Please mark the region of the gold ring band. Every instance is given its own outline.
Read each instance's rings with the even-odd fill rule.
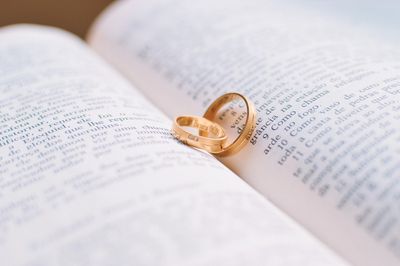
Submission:
[[[226,156],[231,155],[237,152],[241,149],[248,143],[255,128],[256,117],[256,113],[255,108],[251,101],[246,97],[238,93],[228,93],[221,96],[212,103],[208,108],[204,114],[203,117],[213,122],[218,112],[225,104],[233,101],[238,99],[243,100],[246,105],[246,123],[242,131],[238,137],[229,145],[225,146],[220,150],[211,152],[212,153],[219,156]],[[200,129],[198,134],[201,136],[208,136],[208,132],[204,130]]]
[[[176,138],[185,144],[205,150],[212,153],[220,152],[227,139],[224,129],[219,125],[203,117],[195,116],[178,116],[173,123],[172,132]],[[183,126],[188,127],[198,128],[201,132],[206,132],[207,136],[194,135],[182,128]]]

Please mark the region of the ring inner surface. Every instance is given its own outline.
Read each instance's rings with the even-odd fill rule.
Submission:
[[[195,117],[186,117],[182,116],[177,119],[177,123],[181,126],[186,127],[196,128],[203,132],[207,132],[207,137],[209,132],[210,133],[212,138],[213,137],[223,137],[225,134],[225,132],[213,122],[207,120],[207,119]]]
[[[241,135],[237,130],[242,130],[247,122],[248,116],[248,108],[245,104],[244,99],[240,96],[236,94],[230,94],[222,97],[215,102],[213,104],[212,108],[206,113],[205,118],[206,118],[221,125],[225,129],[225,133],[228,135],[228,139],[227,145],[229,145],[228,142],[231,143],[235,141]],[[208,132],[200,130],[200,136],[208,136]]]

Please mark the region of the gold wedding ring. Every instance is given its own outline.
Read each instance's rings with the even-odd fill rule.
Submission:
[[[221,96],[214,101],[208,108],[204,114],[203,117],[213,122],[218,112],[225,104],[237,100],[241,100],[245,102],[246,108],[246,121],[245,125],[240,134],[231,144],[222,146],[222,149],[210,152],[219,156],[226,156],[231,155],[237,152],[245,146],[248,143],[255,128],[256,117],[256,113],[255,108],[251,101],[246,97],[238,93],[228,93]],[[209,136],[208,131],[200,129],[198,134],[203,137]]]
[[[175,119],[172,129],[172,132],[176,138],[185,144],[202,149],[211,153],[220,152],[227,139],[224,129],[220,125],[202,117],[196,116],[180,116]],[[189,127],[196,128],[200,130],[200,132],[205,132],[208,136],[201,136],[192,134],[181,127]]]

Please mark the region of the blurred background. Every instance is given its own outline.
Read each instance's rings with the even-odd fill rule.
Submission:
[[[84,37],[87,30],[97,15],[108,5],[113,1],[111,0],[30,0],[0,0],[0,26],[18,23],[32,23],[50,25],[63,28],[80,36],[80,37]]]
[[[110,4],[114,0],[0,0],[0,27],[11,24],[20,23],[33,23],[50,25],[63,28],[80,36],[84,37],[89,27],[97,15]],[[336,19],[345,20],[349,20],[353,23],[373,29],[374,28],[392,38],[400,38],[400,0],[336,0],[271,0],[295,6],[317,9],[320,12],[329,15],[334,15]]]

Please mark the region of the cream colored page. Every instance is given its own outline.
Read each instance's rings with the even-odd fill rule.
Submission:
[[[305,265],[325,264],[334,265],[338,263],[334,256],[313,246],[313,242],[285,224],[286,217],[280,214],[257,193],[212,157],[177,143],[169,133],[170,121],[149,103],[127,82],[75,37],[59,30],[36,26],[16,26],[0,29],[0,262],[6,266],[86,265],[255,265],[264,260],[270,265],[296,265],[299,261]],[[289,258],[282,256],[285,252],[295,253]]]
[[[268,198],[355,265],[398,265],[400,261],[400,211],[399,207],[400,184],[400,133],[400,90],[400,53],[396,47],[385,46],[383,42],[373,41],[363,33],[346,25],[340,25],[326,17],[320,18],[315,14],[264,1],[127,1],[114,5],[96,24],[89,38],[93,47],[128,76],[153,101],[171,117],[183,114],[201,114],[212,100],[226,91],[238,91],[244,93],[254,101],[258,111],[257,129],[248,146],[236,156],[221,160]],[[244,121],[237,112],[228,125],[230,130],[239,131]]]

